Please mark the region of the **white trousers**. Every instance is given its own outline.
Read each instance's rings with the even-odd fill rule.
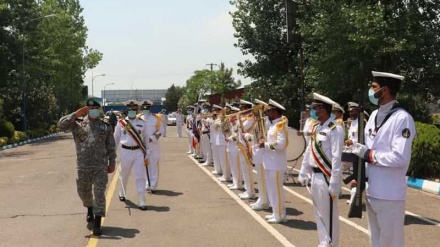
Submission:
[[[159,166],[160,148],[159,144],[151,144],[150,142],[150,146],[154,146],[149,149],[149,163],[148,167],[149,177],[151,185],[150,185],[147,180],[145,184],[146,186],[147,187],[157,187],[158,185],[159,171]]]
[[[162,123],[163,125],[163,135],[161,136],[166,137],[167,129],[167,124],[166,123]]]
[[[176,123],[177,129],[177,133],[179,138],[183,137],[182,136],[182,131],[183,123]]]
[[[222,172],[223,173],[222,178],[229,181],[231,178],[231,170],[229,164],[228,156],[226,150],[226,146],[224,145],[217,145],[216,147],[218,150],[219,159]]]
[[[210,139],[208,135],[209,134],[203,134],[201,140],[201,146],[204,160],[209,164],[211,164],[212,160],[212,156],[211,147]]]
[[[211,143],[212,152],[213,156],[214,164],[214,171],[218,172],[217,173],[217,174],[221,174],[222,173],[222,169],[220,163],[219,152],[219,148],[217,148],[218,146],[213,143]]]
[[[120,179],[122,178],[123,183],[125,191],[128,192],[126,190],[130,174],[133,168],[135,179],[135,184],[137,192],[145,192],[146,170],[144,163],[144,157],[143,153],[140,149],[134,150],[130,150],[121,148],[120,155],[121,153],[121,170]],[[122,192],[122,187],[120,191]]]
[[[240,150],[238,153],[241,170],[244,183],[244,186],[247,193],[252,197],[253,197],[255,193],[254,189],[253,174],[252,169],[252,165],[248,165],[244,157],[244,155]]]
[[[276,170],[265,170],[266,176],[266,181],[269,200],[272,206],[272,211],[275,219],[279,221],[286,216],[285,199],[285,195],[283,187],[284,172]]]
[[[239,158],[238,153],[239,152],[235,151],[229,152],[228,150],[227,154],[231,170],[232,175],[232,179],[234,186],[238,187],[242,187],[242,183],[241,170]]]
[[[187,129],[188,144],[189,148],[189,152],[194,153],[195,151],[192,144],[192,140],[193,136],[192,131],[191,129]]]
[[[333,247],[338,247],[339,239],[339,213],[337,204],[337,200],[332,200],[333,207],[332,214],[332,238],[330,238],[330,204],[331,198],[329,194],[329,187],[322,173],[314,173],[312,176],[311,187],[311,191],[314,203],[314,208],[317,227],[320,246],[328,246],[330,239]]]
[[[255,164],[255,166],[257,173],[258,193],[258,199],[256,202],[257,204],[262,206],[264,205],[268,205],[269,203],[268,199],[266,183],[266,179],[265,170],[262,163],[258,164]]]
[[[368,217],[368,221],[370,236],[371,247],[404,247],[404,229],[405,207],[405,201],[399,201],[383,200],[370,197],[366,197],[366,202]]]

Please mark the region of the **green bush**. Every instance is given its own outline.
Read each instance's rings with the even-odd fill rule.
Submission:
[[[11,138],[14,136],[14,127],[12,123],[7,121],[0,121],[0,137],[4,137]]]
[[[59,131],[59,130],[56,125],[51,125],[49,128],[49,132],[51,133],[55,133]]]
[[[8,138],[6,137],[0,137],[0,147],[6,145],[8,140]]]
[[[411,163],[408,171],[408,175],[413,177],[422,178],[440,178],[440,129],[431,124],[427,124],[416,122],[417,135],[413,142]]]
[[[9,144],[18,143],[27,139],[27,136],[25,132],[17,131],[15,131],[13,137],[8,139],[8,142]]]
[[[28,134],[29,138],[35,138],[44,136],[49,134],[49,130],[43,129],[34,129],[32,130],[28,130]]]

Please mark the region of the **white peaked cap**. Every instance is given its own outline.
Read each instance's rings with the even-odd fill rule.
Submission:
[[[206,99],[200,99],[199,98],[198,103],[203,103],[207,101]]]
[[[345,111],[342,106],[341,106],[337,103],[332,106],[332,110],[339,110],[343,113],[345,113]]]
[[[240,105],[247,105],[252,106],[253,104],[251,102],[244,100],[240,100]]]
[[[212,104],[214,105],[212,106],[214,109],[218,109],[220,110],[224,109],[220,106],[216,104]]]
[[[240,109],[236,107],[231,107],[231,111],[238,112],[240,111]]]
[[[228,102],[227,104],[226,102],[225,107],[232,109],[232,107]]]
[[[124,105],[127,106],[137,106],[141,105],[139,101],[133,100],[128,100],[124,102]]]
[[[336,102],[325,96],[317,93],[313,93],[313,101],[319,101],[324,103],[327,104],[331,105],[333,108],[333,105],[337,104]],[[317,105],[317,102],[313,102],[312,105],[313,107],[313,105]]]
[[[354,108],[358,108],[359,106],[357,103],[353,102],[348,102],[347,105],[348,105],[348,109],[350,110]]]
[[[257,104],[263,105],[267,106],[268,104],[265,102],[261,100],[257,99],[256,99],[253,101]]]
[[[405,79],[404,78],[404,76],[399,75],[390,73],[382,72],[372,71],[373,78],[374,77],[385,77],[401,80]]]
[[[285,109],[282,105],[271,99],[269,99],[268,105],[282,110],[286,110]]]

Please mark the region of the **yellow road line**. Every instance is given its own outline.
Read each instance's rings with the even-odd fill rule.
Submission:
[[[108,188],[106,195],[106,216],[109,209],[111,200],[114,193],[119,176],[118,169],[115,169],[115,171],[111,182]],[[89,247],[96,247],[98,243],[99,239],[99,237],[93,235],[93,231],[91,231],[90,237],[88,242],[86,246]],[[102,226],[104,225],[105,217],[103,217],[102,220],[101,224]]]

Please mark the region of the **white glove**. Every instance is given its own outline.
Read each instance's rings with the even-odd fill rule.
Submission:
[[[332,198],[337,198],[339,194],[341,187],[341,183],[330,183],[329,186],[329,193]]]
[[[352,153],[357,155],[358,156],[362,158],[364,158],[365,153],[367,150],[366,146],[362,144],[358,143],[354,143],[356,144],[353,144]]]
[[[306,186],[309,183],[310,179],[308,175],[304,173],[301,174],[301,172],[298,176],[298,180],[299,182],[302,186]]]

